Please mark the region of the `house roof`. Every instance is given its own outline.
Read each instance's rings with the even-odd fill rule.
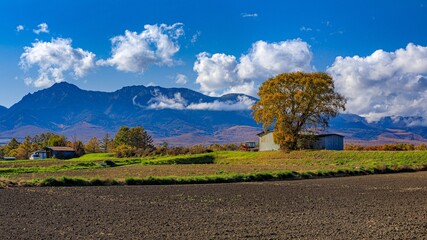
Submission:
[[[52,147],[48,146],[43,149],[50,149],[54,151],[70,152],[72,151],[74,152],[75,150],[73,148],[69,147],[60,147],[54,146]]]

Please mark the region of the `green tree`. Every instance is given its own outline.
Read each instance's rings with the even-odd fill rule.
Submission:
[[[114,144],[117,146],[124,144],[125,145],[130,145],[130,140],[129,133],[130,129],[128,127],[124,126],[122,126],[118,131],[115,136],[114,140]]]
[[[263,83],[258,92],[260,99],[252,108],[252,113],[257,123],[262,123],[265,130],[273,126],[274,128],[274,138],[283,150],[292,150],[296,149],[303,134],[311,134],[328,127],[329,120],[337,115],[341,109],[345,111],[345,105],[346,101],[345,97],[335,92],[333,79],[328,74],[320,72],[312,73],[295,72],[293,73],[283,73],[269,79]]]
[[[121,155],[128,155],[129,152],[134,152],[139,155],[146,154],[150,152],[154,149],[152,137],[147,133],[145,129],[139,126],[133,128],[129,128],[123,125],[118,131],[114,139],[114,145],[118,148],[123,152],[127,152],[127,154],[120,154]],[[130,148],[125,148],[126,145]],[[119,151],[115,151],[116,153]]]
[[[129,132],[130,145],[135,147],[138,149],[144,149],[142,150],[153,148],[153,141],[150,135],[147,133],[145,129],[140,126],[136,126],[138,127],[131,128]]]
[[[112,148],[112,144],[113,142],[109,134],[107,132],[101,140],[100,143],[100,147],[103,152],[109,152]]]
[[[7,146],[10,150],[15,149],[17,149],[18,148],[20,144],[16,139],[17,138],[12,138],[7,145]]]
[[[45,145],[50,146],[67,146],[67,140],[65,136],[53,134],[50,136],[48,136],[47,144]]]
[[[5,147],[4,146],[0,146],[0,159],[2,159],[5,155]]]

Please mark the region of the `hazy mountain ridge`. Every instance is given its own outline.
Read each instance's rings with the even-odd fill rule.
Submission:
[[[175,137],[192,132],[193,136],[192,142],[197,142],[197,136],[209,137],[208,142],[216,142],[215,134],[219,134],[223,130],[237,126],[247,126],[253,128],[255,132],[260,130],[252,118],[249,109],[251,101],[256,102],[255,98],[240,94],[230,94],[220,97],[212,97],[184,88],[168,88],[137,86],[125,87],[114,92],[85,91],[69,83],[58,83],[49,88],[24,96],[22,100],[6,110],[0,120],[0,139],[15,137],[21,138],[28,134],[29,129],[49,130],[70,136],[74,136],[86,140],[92,136],[103,136],[106,132],[115,133],[119,127],[125,125],[130,126],[141,125],[149,131],[155,139]],[[240,142],[240,135],[227,142]],[[221,111],[221,107],[227,108],[231,106],[237,108]],[[243,104],[241,98],[248,102]],[[190,106],[193,109],[185,109]]]
[[[6,113],[8,109],[5,107],[0,105],[0,116]]]
[[[186,88],[165,88],[153,86],[128,86],[113,92],[86,91],[68,83],[58,83],[49,88],[24,96],[21,101],[9,108],[0,107],[0,138],[3,142],[12,137],[22,138],[28,135],[34,135],[42,132],[51,131],[63,134],[69,137],[76,137],[85,141],[94,136],[100,137],[107,133],[114,134],[121,125],[133,126],[140,125],[147,129],[157,142],[166,141],[173,145],[182,145],[239,142],[257,139],[256,133],[261,131],[260,126],[256,124],[251,115],[250,107],[257,99],[241,94],[229,94],[219,97],[211,97]],[[410,142],[414,143],[427,142],[427,127],[419,124],[425,120],[421,117],[387,117],[375,122],[369,122],[363,117],[352,114],[340,114],[330,122],[329,132],[337,132],[346,136],[346,142],[376,144],[395,142]]]
[[[421,117],[386,117],[374,122],[369,122],[363,117],[353,114],[341,114],[330,122],[330,127],[329,131],[334,132],[338,132],[346,136],[346,142],[350,143],[369,144],[379,144],[399,142],[404,142],[416,144],[420,144],[422,142],[427,142],[427,127],[422,125],[414,125],[410,123],[421,123],[425,120]]]

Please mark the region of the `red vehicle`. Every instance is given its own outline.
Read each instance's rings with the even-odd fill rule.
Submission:
[[[243,143],[242,147],[242,151],[258,151],[258,150],[257,146],[255,142],[247,142]]]

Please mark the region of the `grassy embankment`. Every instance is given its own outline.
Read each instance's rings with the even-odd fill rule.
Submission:
[[[355,175],[409,171],[427,170],[427,151],[378,152],[352,151],[296,151],[291,153],[275,152],[217,152],[205,154],[118,159],[109,154],[88,154],[80,158],[65,160],[40,160],[0,161],[0,187],[19,185],[40,186],[59,186],[133,184],[174,184],[199,183],[234,182],[308,178],[321,177]]]

